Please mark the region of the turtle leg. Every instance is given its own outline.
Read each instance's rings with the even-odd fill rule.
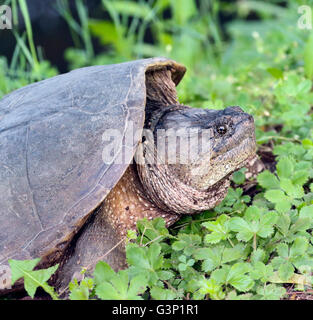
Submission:
[[[97,262],[102,260],[108,263],[115,271],[127,267],[125,252],[125,243],[127,230],[136,229],[136,222],[141,219],[146,218],[150,220],[157,217],[163,217],[168,226],[178,220],[179,215],[167,213],[161,210],[145,198],[143,189],[134,166],[130,165],[118,183],[110,192],[102,205],[96,210],[71,242],[61,264],[57,274],[56,287],[59,288],[59,292],[66,290],[70,281],[74,278],[81,280],[82,277],[81,272],[82,268],[87,269],[87,274],[92,272]]]
[[[75,278],[79,281],[83,279],[82,270],[86,269],[88,274],[92,273],[95,266],[98,261],[103,260],[107,262],[113,269],[118,270],[126,267],[125,251],[124,249],[123,240],[119,238],[116,232],[102,214],[103,208],[99,207],[92,215],[76,236],[75,236],[64,255],[63,259],[58,270],[56,283],[55,285],[60,293],[66,292],[70,281]]]

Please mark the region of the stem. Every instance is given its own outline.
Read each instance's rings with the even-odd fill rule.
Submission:
[[[253,250],[256,251],[257,247],[257,241],[256,232],[253,237]]]
[[[77,10],[79,17],[81,25],[82,37],[85,47],[87,54],[89,59],[93,57],[94,56],[94,52],[88,25],[88,16],[87,9],[86,9],[82,0],[77,0],[76,5]]]
[[[27,4],[25,0],[19,0],[19,4],[24,18],[26,29],[28,41],[32,57],[34,65],[34,68],[37,69],[38,67],[38,60],[36,51],[33,38],[33,34],[32,30],[31,23],[28,10]]]
[[[227,238],[232,247],[234,247],[234,245],[230,238]]]
[[[168,287],[169,288],[176,292],[177,293],[178,293],[177,289],[172,286],[168,281],[164,280],[163,281]]]
[[[140,246],[142,246],[142,243],[144,235],[146,230],[146,225],[142,233],[140,241]]]
[[[154,242],[163,237],[163,235],[160,235],[158,236],[152,240],[148,242],[144,245],[144,247],[149,245],[149,244]]]
[[[121,244],[127,239],[123,238],[121,240],[108,251],[103,255],[96,260],[99,261],[104,259],[102,258],[104,258],[117,247]],[[92,264],[87,265],[89,266],[83,267],[88,270],[89,268]]]
[[[188,222],[182,224],[174,227],[171,229],[176,229],[181,228],[188,225],[189,224],[196,222],[204,222],[212,220],[216,220],[216,216],[214,217],[204,219],[192,220]]]

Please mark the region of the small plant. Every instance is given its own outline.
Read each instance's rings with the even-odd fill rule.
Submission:
[[[40,259],[28,260],[23,261],[15,260],[10,259],[9,264],[11,269],[12,277],[11,281],[13,286],[18,279],[23,278],[24,282],[24,286],[26,291],[30,297],[34,298],[37,288],[40,287],[46,291],[54,300],[58,300],[58,298],[52,287],[47,284],[47,280],[48,281],[52,274],[54,274],[58,267],[58,265],[56,265],[47,269],[33,270],[38,263],[39,263]]]

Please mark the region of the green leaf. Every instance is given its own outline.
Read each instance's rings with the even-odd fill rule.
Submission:
[[[182,241],[175,241],[172,245],[172,249],[176,251],[180,251],[184,249],[185,247],[185,243]]]
[[[257,235],[263,238],[269,237],[274,231],[273,225],[275,224],[278,218],[278,216],[276,212],[274,211],[272,211],[267,213],[260,218],[260,222],[258,232],[257,230]]]
[[[157,300],[174,300],[176,297],[177,299],[177,293],[169,289],[167,289],[161,288],[157,286],[153,286],[150,291],[150,292],[152,299]]]
[[[163,262],[163,258],[160,253],[161,253],[161,247],[158,243],[154,243],[150,245],[146,255],[150,263],[150,266],[155,270],[156,270],[162,267]]]
[[[253,284],[254,286],[254,281],[252,280],[250,276],[246,275],[251,269],[250,265],[246,263],[235,263],[230,269],[226,278],[226,282],[230,284],[240,291],[247,291],[252,288]]]
[[[257,292],[258,295],[256,297],[257,299],[264,300],[279,300],[283,297],[286,292],[286,290],[282,287],[278,286],[274,284],[268,284],[263,286],[258,287]]]
[[[163,265],[164,261],[163,256],[161,253],[161,248],[160,244],[156,243],[152,243],[149,247],[140,247],[134,244],[128,244],[126,248],[126,253],[127,261],[129,265],[129,269],[132,276],[143,275],[147,278],[147,281],[150,286],[154,285],[159,279],[158,271],[160,271]]]
[[[195,251],[193,255],[194,258],[198,260],[204,260],[202,264],[202,270],[205,272],[209,272],[217,268],[221,263],[222,255],[225,247],[217,245],[217,246],[212,247],[208,248],[200,248]]]
[[[243,244],[239,243],[233,247],[224,249],[222,259],[222,263],[227,263],[238,260],[241,258],[244,258],[245,255],[244,254],[245,247]]]
[[[289,257],[289,249],[288,245],[284,243],[280,243],[277,247],[276,249],[279,256],[286,259]]]
[[[302,256],[303,255],[306,253],[309,244],[307,239],[303,237],[299,237],[297,238],[296,238],[292,245],[290,249],[290,257]]]
[[[262,262],[261,261],[257,261],[257,262],[253,264],[253,267],[250,273],[251,278],[255,280],[259,280],[259,279],[263,282],[268,282],[270,278],[273,274],[273,267],[270,265],[266,265]]]
[[[95,284],[99,284],[106,281],[110,280],[115,274],[114,270],[105,262],[103,261],[99,261],[96,265],[94,272],[94,278]]]
[[[289,179],[285,178],[281,178],[280,183],[281,188],[291,197],[296,198],[302,198],[304,195],[304,191],[301,185],[294,185],[292,181]]]
[[[95,292],[98,297],[103,300],[143,300],[140,296],[146,289],[147,283],[147,278],[143,275],[139,275],[132,278],[129,277],[129,270],[122,270],[114,274],[110,280],[105,281],[101,283],[96,286]]]
[[[251,277],[244,275],[240,275],[242,276],[237,276],[231,279],[229,282],[233,287],[240,291],[244,292],[248,291],[253,287],[254,283],[253,279],[251,279]]]
[[[294,165],[293,161],[290,160],[290,158],[284,157],[282,157],[277,164],[276,169],[277,167],[277,173],[280,178],[288,178],[292,176],[294,169]]]
[[[137,228],[139,232],[138,241],[138,243],[145,244],[152,241],[155,242],[159,242],[168,237],[169,236],[169,232],[167,228],[165,227],[165,223],[164,219],[159,217],[152,220],[148,220],[147,218],[137,221]]]
[[[226,300],[252,300],[252,294],[250,293],[240,294],[238,295],[236,291],[237,290],[234,290],[232,291],[227,295]]]
[[[282,79],[283,77],[283,71],[279,69],[275,68],[268,68],[267,70],[274,78],[278,79]]]
[[[97,286],[95,291],[97,296],[101,299],[104,300],[117,300],[121,299],[121,297],[120,293],[116,290],[112,284],[108,282],[103,282],[105,283],[102,283]]]
[[[8,261],[11,268],[11,278],[12,284],[13,286],[15,282],[21,278],[24,277],[25,272],[32,271],[39,262],[40,260],[40,258],[36,258],[38,259],[19,261],[21,260],[10,260]]]
[[[259,220],[261,216],[261,211],[257,206],[251,205],[253,206],[248,207],[245,212],[244,218],[251,222],[254,221]]]
[[[280,213],[284,213],[289,211],[291,208],[291,202],[290,202],[286,200],[286,201],[277,202],[275,205],[275,209]]]
[[[204,295],[209,294],[210,298],[213,300],[220,300],[224,298],[225,296],[225,294],[223,292],[222,287],[218,285],[216,281],[214,279],[210,278],[211,279],[204,279],[198,282],[200,287],[199,290],[200,293]]]
[[[265,251],[263,249],[259,248],[256,249],[258,250],[253,251],[251,255],[251,263],[254,264],[259,261],[262,262],[265,258]]]
[[[313,220],[313,204],[311,205],[302,207],[299,214],[299,218],[306,218],[311,219],[312,222]],[[313,221],[312,224],[313,226]]]
[[[283,280],[287,280],[293,275],[294,271],[294,267],[291,262],[287,261],[285,263],[281,264],[281,265],[278,270],[278,273],[281,279]]]
[[[267,189],[279,189],[280,187],[279,181],[275,175],[269,171],[267,170],[264,171],[258,175],[257,179],[258,183],[264,188]]]
[[[89,300],[90,290],[92,290],[94,284],[93,279],[89,278],[85,278],[78,284],[77,280],[75,279],[69,284],[70,294],[69,298],[71,299],[69,300]]]
[[[249,224],[243,219],[238,217],[233,217],[235,218],[231,218],[229,222],[229,228],[233,231],[238,232],[237,237],[238,240],[247,242],[248,241],[253,237],[254,233]]]
[[[211,233],[206,235],[204,239],[205,243],[211,244],[215,244],[219,242],[224,239],[225,239],[225,235],[223,233],[213,232]]]
[[[223,284],[226,283],[227,276],[229,272],[230,268],[231,267],[227,265],[223,265],[223,267],[219,269],[214,270],[211,274],[211,278],[219,284]]]
[[[283,191],[285,191],[289,196],[290,194],[290,192],[291,194],[294,188],[294,186],[291,180],[286,178],[281,178],[280,181],[280,186]]]
[[[127,238],[128,242],[130,240],[135,240],[137,237],[136,231],[134,230],[127,230]]]
[[[265,198],[271,202],[276,203],[280,203],[286,201],[290,200],[289,199],[285,194],[283,191],[279,190],[269,190],[264,194]]]
[[[55,293],[53,288],[46,283],[50,278],[56,271],[58,267],[58,264],[49,268],[45,269],[37,270],[33,271],[33,268],[39,263],[40,259],[28,260],[21,261],[17,260],[10,259],[8,261],[11,268],[12,280],[12,286],[18,279],[23,278],[24,280],[24,285],[25,289],[30,297],[34,298],[34,296],[38,287],[42,287],[53,299],[58,300],[57,296]]]
[[[279,212],[283,213],[288,211],[291,207],[291,203],[289,197],[287,197],[283,191],[279,190],[269,190],[265,192],[264,197],[269,201],[273,203],[275,203],[275,209]]]
[[[130,247],[127,247],[126,252],[127,261],[129,265],[131,265],[140,267],[140,269],[148,269],[148,271],[151,267],[149,260],[147,257],[147,248],[143,248],[134,246]]]
[[[294,233],[308,230],[312,224],[312,222],[311,218],[299,218],[292,226],[291,224],[290,231],[292,233]]]
[[[178,240],[174,242],[173,242],[172,246],[173,250],[178,251],[179,251],[183,250],[184,254],[188,255],[188,256],[192,254],[197,248],[200,244],[201,242],[201,238],[199,235],[195,234],[188,234],[182,233],[178,235]]]
[[[282,233],[283,236],[287,236],[287,235],[289,231],[290,223],[291,223],[290,216],[287,214],[280,214],[278,218],[276,223],[276,227],[277,227],[280,233]]]
[[[219,241],[227,239],[228,235],[228,220],[229,218],[224,214],[215,219],[217,220],[213,222],[208,222],[202,223],[202,227],[203,226],[208,229],[211,233],[206,235],[204,239],[205,242],[214,244],[219,242]]]
[[[237,171],[232,174],[232,180],[238,185],[239,185],[243,184],[246,178],[245,179],[245,174],[244,174],[242,169],[238,171]]]
[[[182,256],[179,256],[178,260],[183,263],[185,264],[187,260],[186,256],[184,255],[180,255]]]
[[[309,177],[309,172],[306,170],[297,170],[292,177],[292,182],[293,184],[302,186],[308,181]]]
[[[172,279],[175,275],[172,271],[160,270],[162,271],[157,271],[157,274],[159,279],[165,281],[163,280],[168,280]]]
[[[128,291],[128,299],[131,300],[135,298],[136,299],[140,300],[143,298],[137,298],[139,294],[141,294],[146,290],[147,284],[147,280],[145,276],[144,275],[140,275],[131,279],[129,284]]]
[[[297,87],[297,95],[300,95],[308,93],[311,89],[312,88],[312,84],[311,80],[307,79],[308,80],[304,80],[299,83]]]

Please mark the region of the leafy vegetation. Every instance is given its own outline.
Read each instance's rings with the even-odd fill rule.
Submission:
[[[67,0],[58,1],[57,8],[67,22],[73,36],[74,47],[67,50],[64,55],[72,68],[95,64],[115,63],[142,57],[163,55],[185,64],[189,71],[177,91],[181,102],[201,108],[223,108],[229,105],[239,105],[254,116],[260,157],[270,153],[271,160],[265,170],[258,175],[252,192],[245,192],[246,181],[243,169],[233,175],[233,185],[224,201],[213,210],[194,216],[186,216],[168,231],[162,218],[151,221],[144,220],[138,223],[137,234],[129,232],[126,248],[128,269],[116,273],[105,262],[99,261],[92,278],[86,277],[80,282],[75,280],[69,285],[70,299],[225,299],[233,300],[252,299],[283,299],[291,289],[304,292],[312,286],[313,250],[313,136],[312,87],[313,31],[297,28],[298,7],[303,4],[313,7],[313,1],[239,1],[235,3],[224,1],[199,1],[181,0],[179,5],[172,0],[138,1],[102,1],[102,8],[110,18],[104,21],[90,18],[82,0],[76,1],[77,21],[72,17]],[[14,30],[17,42],[16,49],[10,65],[4,58],[0,58],[0,96],[25,84],[54,75],[57,71],[46,61],[38,58],[33,43],[30,23],[26,23],[26,33],[20,35]],[[21,262],[11,261],[13,280],[24,277],[25,289],[32,296],[39,285],[56,299],[55,293],[46,283],[56,267],[43,271],[32,271],[38,260]],[[105,48],[104,53],[95,54],[91,39],[97,39]],[[24,19],[28,21],[26,1],[18,0]],[[233,19],[225,25],[220,25],[220,12]],[[152,36],[152,44],[145,39],[148,31]],[[16,11],[16,1],[11,2]]]
[[[32,260],[21,261],[9,259],[9,263],[12,274],[12,286],[19,279],[23,278],[25,290],[26,290],[30,297],[34,298],[37,288],[40,287],[44,289],[53,299],[58,300],[57,296],[52,287],[47,284],[47,281],[51,276],[58,268],[58,264],[47,269],[33,270],[35,266],[39,263],[40,259],[39,258]]]

